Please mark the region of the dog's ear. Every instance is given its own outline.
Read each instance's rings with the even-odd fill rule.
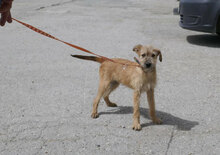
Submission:
[[[161,63],[162,61],[162,55],[160,50],[158,49],[153,49],[153,51],[157,54],[155,55],[159,56],[159,59]]]
[[[139,45],[134,46],[133,51],[137,53],[139,56],[139,53],[141,49],[142,45],[141,44],[137,44]]]

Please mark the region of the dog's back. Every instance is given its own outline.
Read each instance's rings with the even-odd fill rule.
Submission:
[[[153,87],[156,83],[156,72],[146,73],[139,67],[135,66],[138,63],[130,61],[126,59],[116,58],[111,59],[115,61],[115,62],[108,61],[98,57],[94,56],[70,55],[72,56],[80,59],[94,61],[100,63],[101,63],[100,70],[99,69],[100,78],[105,80],[108,81],[115,81],[124,85],[130,88],[135,89],[139,88],[140,89],[145,89],[146,86],[147,88],[150,83]],[[144,87],[142,88],[139,87]]]
[[[145,73],[140,67],[132,66],[138,63],[134,62],[124,59],[116,58],[112,59],[116,62],[120,62],[118,63],[111,62],[109,61],[105,61],[101,64],[100,69],[100,77],[108,81],[116,81],[130,88],[135,89],[145,89],[146,86],[146,90],[149,84],[154,87],[156,83],[156,72]],[[123,64],[128,64],[126,65],[121,65]]]

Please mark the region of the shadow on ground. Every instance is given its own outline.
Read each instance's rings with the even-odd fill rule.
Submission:
[[[203,34],[201,35],[191,35],[186,37],[188,38],[186,38],[189,43],[192,44],[196,45],[209,47],[220,48],[220,37],[216,35],[207,34]]]
[[[178,130],[182,130],[187,131],[191,130],[192,128],[199,124],[198,122],[194,121],[185,120],[172,115],[171,114],[159,111],[156,111],[158,117],[162,119],[163,123],[163,125],[171,125],[176,126]],[[99,115],[114,114],[132,114],[133,112],[133,107],[129,106],[120,106],[116,108],[118,109],[114,109],[114,111],[100,112]],[[140,108],[140,114],[145,118],[150,119],[149,114],[148,116],[148,111],[150,111],[146,108]],[[143,125],[142,123],[142,127],[150,126],[151,125],[155,125],[152,123],[144,123]]]

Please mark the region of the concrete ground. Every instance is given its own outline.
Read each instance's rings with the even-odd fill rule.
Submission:
[[[153,125],[148,115],[148,106],[145,93],[141,99],[141,120],[142,130],[138,132],[131,129],[132,123],[132,90],[121,85],[110,97],[119,106],[115,108],[107,107],[102,99],[99,108],[100,117],[96,119],[91,119],[92,102],[97,92],[99,64],[93,62],[83,61],[72,58],[70,54],[83,54],[83,53],[54,40],[44,37],[15,22],[0,29],[0,139],[0,154],[5,155],[40,155],[44,154],[57,155],[66,154],[70,155],[85,154],[99,155],[108,154],[126,155],[130,154],[165,155],[220,155],[220,61],[220,40],[217,36],[196,32],[181,29],[178,25],[179,17],[173,15],[172,10],[179,5],[177,0],[73,0],[18,0],[13,3],[12,15],[16,18],[33,25],[63,40],[79,45],[104,56],[126,58],[132,60],[135,55],[132,49],[135,44],[149,44],[161,49],[163,56],[163,63],[158,62],[158,83],[155,94],[157,114],[163,121],[163,125]]]

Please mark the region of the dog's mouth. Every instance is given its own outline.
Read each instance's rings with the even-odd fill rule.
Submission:
[[[135,57],[134,58],[134,59],[142,68],[145,72],[148,72],[153,70],[154,66],[152,63],[147,61],[143,64],[141,64],[139,60]]]
[[[142,67],[143,71],[146,72],[152,72],[154,69],[155,68],[151,66],[149,67]]]

